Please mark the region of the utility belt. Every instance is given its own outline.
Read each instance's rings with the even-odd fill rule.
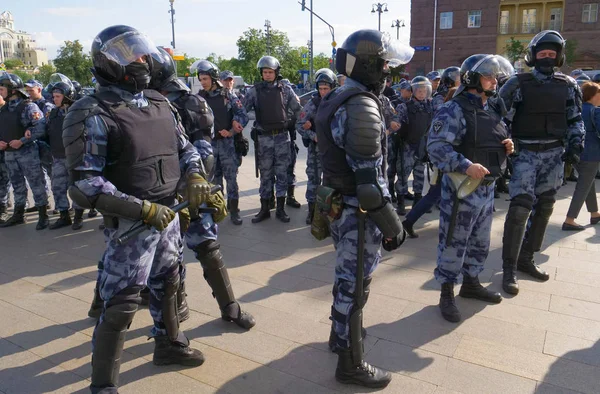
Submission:
[[[562,141],[558,141],[547,143],[528,143],[520,142],[517,139],[516,143],[517,147],[517,151],[523,150],[527,150],[533,152],[541,152],[546,151],[560,147],[564,146],[563,145]]]
[[[288,131],[289,130],[281,128],[283,129],[279,129],[269,130],[269,131],[257,129],[257,132],[259,136],[275,136],[282,133],[288,133]]]
[[[103,214],[103,218],[104,226],[108,229],[119,229],[119,217],[110,215]],[[174,196],[170,196],[163,198],[156,201],[151,201],[154,203],[167,206],[169,207],[173,205],[177,202],[177,198]]]

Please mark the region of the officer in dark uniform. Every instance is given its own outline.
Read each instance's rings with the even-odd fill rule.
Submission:
[[[47,121],[51,110],[55,107],[54,105],[52,96],[48,99],[45,98],[42,93],[44,87],[42,83],[33,79],[29,79],[25,84],[25,88],[30,100],[36,104]],[[49,147],[48,142],[44,137],[36,141],[39,150],[40,160],[43,167],[46,173],[49,177],[52,177],[52,172],[53,160],[50,148]],[[33,212],[37,209],[33,207],[26,210],[26,212]],[[52,90],[49,91],[52,95]]]
[[[278,60],[270,56],[264,56],[257,62],[257,67],[261,74],[263,81],[258,83],[247,92],[244,104],[247,112],[253,109],[257,112],[253,132],[258,154],[257,160],[260,171],[260,190],[261,208],[257,215],[252,219],[252,223],[258,223],[270,217],[269,205],[273,188],[273,179],[275,179],[275,187],[277,203],[276,217],[286,224],[290,219],[285,211],[285,207],[288,184],[287,173],[290,161],[290,135],[288,131],[289,123],[292,119],[297,119],[301,111],[300,101],[290,86],[278,80],[280,65]]]
[[[512,160],[513,172],[509,185],[509,192],[511,200],[505,223],[502,254],[503,264],[503,290],[511,294],[517,294],[519,290],[516,275],[517,270],[528,274],[541,281],[548,281],[549,275],[533,262],[534,253],[540,251],[548,223],[553,210],[557,192],[563,181],[563,161],[576,164],[583,149],[582,142],[585,130],[581,115],[582,99],[581,92],[576,82],[571,78],[555,71],[555,67],[561,67],[565,60],[565,40],[557,31],[543,31],[535,36],[529,44],[525,60],[527,65],[535,68],[532,72],[512,76],[499,91],[509,112],[508,118],[512,121],[511,133],[516,145],[516,153]]]
[[[141,302],[140,291],[146,284],[151,290],[149,310],[154,321],[152,332],[155,342],[153,362],[157,365],[177,364],[196,367],[205,361],[202,353],[189,347],[189,341],[179,328],[176,296],[180,282],[178,263],[181,241],[178,216],[168,207],[176,203],[177,185],[182,177],[186,178],[185,195],[191,211],[197,210],[210,197],[210,186],[204,177],[200,156],[187,139],[174,109],[164,97],[156,91],[146,89],[151,80],[152,56],[159,51],[146,36],[129,26],[112,26],[101,31],[92,43],[93,72],[100,85],[98,93],[83,98],[72,105],[64,121],[63,140],[70,175],[73,183],[68,192],[75,203],[86,208],[97,207],[104,217],[106,246],[100,283],[100,294],[104,302],[104,308],[94,331],[93,341],[91,393],[117,393],[119,370],[126,333]],[[140,220],[153,227],[121,245],[117,239]]]
[[[434,111],[436,111],[444,104],[446,96],[451,88],[460,85],[460,67],[453,66],[445,69],[441,76],[440,82],[432,98],[432,102]]]
[[[76,100],[80,99],[83,95],[82,94],[82,88],[81,84],[77,81],[72,81],[72,84],[75,91],[75,100]]]
[[[393,208],[385,178],[385,162],[386,128],[379,96],[385,85],[385,79],[389,74],[389,68],[408,62],[414,52],[411,48],[400,48],[392,43],[389,37],[376,30],[360,30],[351,34],[336,53],[336,69],[347,76],[345,85],[334,90],[322,99],[316,118],[318,147],[323,169],[323,192],[330,190],[339,202],[329,208],[316,202],[318,211],[327,213],[330,218],[330,230],[336,250],[337,260],[333,292],[332,329],[329,344],[339,356],[335,377],[341,383],[362,385],[367,387],[380,388],[387,386],[392,379],[389,373],[368,364],[363,358],[363,346],[362,309],[367,300],[372,275],[381,258],[381,244],[388,251],[396,249],[404,241],[405,235],[399,219]]]

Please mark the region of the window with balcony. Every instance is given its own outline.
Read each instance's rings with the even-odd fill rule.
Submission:
[[[523,15],[521,33],[525,34],[529,34],[536,33],[536,24],[537,9],[523,9]]]
[[[440,30],[443,29],[452,29],[453,23],[453,12],[442,12],[440,15]]]
[[[469,11],[468,14],[468,28],[477,28],[481,27],[481,19],[482,11]]]
[[[550,22],[548,26],[550,30],[560,31],[562,28],[562,8],[553,8],[551,9],[550,18]]]
[[[500,17],[499,32],[501,34],[508,34],[509,32],[510,15],[510,11],[504,10],[506,11],[501,11]]]
[[[598,3],[592,3],[583,5],[582,20],[583,23],[593,23],[597,22],[598,7]]]

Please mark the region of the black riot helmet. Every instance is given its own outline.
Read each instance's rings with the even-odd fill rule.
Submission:
[[[219,82],[220,79],[219,74],[219,68],[213,63],[207,60],[199,60],[195,62],[190,66],[190,71],[198,77],[201,75],[207,75],[211,77],[213,83]]]
[[[446,89],[446,90],[455,86],[455,81],[460,81],[460,67],[452,66],[445,69],[442,74],[440,84],[438,90],[442,89]]]
[[[72,85],[76,94],[79,94],[81,92],[82,88],[81,84],[77,81],[72,81]]]
[[[508,60],[498,55],[478,54],[468,57],[461,66],[460,72],[461,76],[461,85],[455,94],[459,94],[463,91],[469,89],[475,89],[480,93],[484,93],[489,97],[494,96],[497,91],[487,91],[483,89],[480,81],[481,77],[493,78],[497,79],[501,76],[511,77],[514,73],[514,69]]]
[[[553,71],[553,67],[560,67],[564,64],[566,59],[565,52],[565,40],[558,32],[551,30],[546,30],[539,33],[532,39],[527,48],[527,53],[524,59],[527,66],[534,67],[544,74],[551,74]],[[551,49],[557,52],[556,58],[553,62],[549,62],[549,64],[545,64],[545,59],[536,59],[537,53],[542,50],[546,50]],[[540,60],[544,60],[541,63]]]
[[[415,52],[412,48],[393,43],[389,36],[376,30],[364,29],[350,34],[336,53],[336,68],[338,72],[351,78],[366,86],[371,92],[379,94],[385,85],[385,80],[390,71],[384,70],[386,62],[389,67],[396,67],[409,62]]]
[[[588,75],[584,74],[580,74],[576,79],[577,84],[581,87],[584,83],[592,81],[591,80],[591,79]]]
[[[326,83],[330,85],[331,89],[334,89],[337,85],[337,78],[333,71],[327,68],[325,68],[318,70],[315,74],[315,82],[317,87],[318,87],[320,83]]]
[[[93,66],[92,72],[101,86],[114,85],[134,93],[140,92],[150,84],[152,62],[150,57],[159,51],[149,38],[134,28],[123,25],[115,25],[102,30],[93,40],[91,53]],[[142,64],[136,60],[142,58],[146,61]]]
[[[169,53],[163,47],[158,47],[159,53],[152,55],[152,70],[151,81],[149,87],[156,90],[170,92],[185,91],[187,92],[191,90],[177,77],[176,66],[175,62]]]
[[[260,73],[262,79],[262,70],[265,68],[274,70],[276,75],[276,80],[278,76],[279,78],[281,66],[279,62],[275,57],[269,56],[262,56],[257,63],[257,69],[258,69]]]
[[[0,85],[8,89],[8,96],[5,98],[7,99],[16,94],[21,94],[23,98],[30,98],[26,91],[24,84],[20,77],[15,74],[5,72],[0,74]]]
[[[76,92],[73,84],[69,84],[61,81],[54,84],[52,89],[52,93],[59,93],[64,96],[62,104],[69,104],[73,103],[76,99]]]
[[[600,73],[598,73],[593,76],[592,81],[596,83],[600,83]]]

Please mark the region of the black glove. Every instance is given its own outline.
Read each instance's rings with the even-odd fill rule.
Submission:
[[[390,240],[388,240],[384,238],[382,241],[382,245],[385,250],[389,252],[395,250],[403,244],[406,238],[406,231],[402,229],[402,232],[395,237]]]
[[[580,156],[583,151],[583,145],[579,144],[574,144],[576,145],[569,146],[561,158],[563,161],[569,164],[578,164],[580,161]]]

